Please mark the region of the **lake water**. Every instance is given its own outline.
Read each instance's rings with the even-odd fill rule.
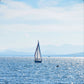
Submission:
[[[42,63],[34,63],[34,59],[33,58],[21,57],[0,57],[0,84],[84,84],[84,58],[82,57],[78,58],[70,57],[72,58],[66,57],[68,58],[62,57],[49,57],[43,58],[43,59]],[[59,65],[59,67],[55,67],[58,65]]]

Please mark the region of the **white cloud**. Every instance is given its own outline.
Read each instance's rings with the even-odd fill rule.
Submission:
[[[2,21],[9,21],[9,23],[9,24],[0,24],[0,35],[2,33],[1,29],[2,30],[6,32],[3,32],[4,34],[4,38],[6,38],[5,35],[8,35],[6,34],[4,33],[16,32],[18,32],[18,36],[20,32],[23,32],[25,37],[28,37],[24,39],[24,36],[23,39],[19,36],[20,38],[19,40],[15,45],[11,44],[12,45],[8,44],[10,45],[6,46],[11,48],[13,45],[15,49],[16,47],[20,46],[18,47],[20,48],[22,44],[24,48],[25,47],[27,43],[29,47],[30,46],[32,45],[31,42],[33,40],[30,40],[31,39],[35,40],[38,39],[33,37],[31,38],[30,39],[31,36],[26,32],[34,32],[32,33],[39,32],[56,32],[61,33],[62,36],[63,32],[79,32],[83,33],[84,29],[83,31],[84,24],[83,26],[83,4],[74,4],[74,5],[70,7],[71,6],[67,7],[53,7],[49,6],[49,5],[48,3],[48,7],[42,8],[33,8],[30,6],[22,2],[15,1],[9,0],[8,1],[8,2],[5,0],[6,1],[5,3],[7,4],[0,4],[0,18],[4,20]],[[48,41],[46,38],[41,39],[43,38],[37,37],[40,38],[41,42],[44,44],[57,44],[57,45],[70,43],[76,45],[74,44],[83,44],[83,40],[82,40],[78,42],[78,38],[76,38],[73,36],[76,40],[76,42],[73,38],[71,41],[71,42],[67,39],[67,41],[63,41],[56,39],[51,39],[55,42],[53,43],[52,41]],[[10,22],[13,21],[14,21],[14,22],[18,20],[19,19],[26,21],[43,21],[45,22],[45,24],[41,23],[36,25],[32,24],[31,25],[22,23],[12,24]],[[56,20],[56,22],[60,22],[58,23],[54,23],[46,24],[46,21],[53,21]],[[68,38],[68,36],[65,38],[64,36],[63,39],[64,39]],[[11,33],[9,36],[9,40],[10,42],[10,37]],[[30,38],[29,39],[29,40],[25,40],[26,39],[28,38]],[[82,36],[81,38],[81,40],[83,36],[81,35],[78,36]],[[16,38],[18,39],[16,35],[15,40]],[[55,41],[58,40],[58,42]],[[59,3],[54,3],[57,4]],[[23,36],[22,33],[21,35]],[[49,38],[48,35],[47,37]],[[3,36],[2,39],[3,41]],[[61,39],[63,38],[58,38]],[[8,43],[10,43],[9,41]],[[21,41],[21,45],[20,43]],[[28,43],[29,41],[29,45]],[[53,5],[53,2],[52,3]],[[12,36],[11,37],[12,39]],[[45,42],[44,40],[45,39]]]
[[[68,7],[63,7],[65,8],[60,7],[56,7],[40,8],[36,8],[38,9],[33,8],[26,4],[22,2],[9,0],[5,1],[7,0],[3,0],[3,2],[7,4],[7,5],[2,4],[0,10],[0,18],[3,18],[5,20],[14,21],[15,18],[15,21],[19,19],[20,17],[22,21],[23,20],[24,20],[28,21],[26,20],[31,21],[29,20],[35,21],[40,20],[38,21],[45,20],[43,21],[48,20],[50,21],[55,20],[60,22],[60,24],[55,23],[53,24],[49,24],[43,25],[45,24],[32,25],[24,24],[20,24],[16,23],[18,24],[5,25],[1,25],[0,27],[3,28],[7,28],[11,30],[12,30],[16,31],[14,30],[20,31],[18,30],[22,31],[20,30],[25,31],[23,30],[32,31],[83,31],[83,4],[75,4],[74,6]]]
[[[5,50],[9,48],[3,47],[0,46],[0,52]]]
[[[27,34],[26,32],[25,35],[28,39],[29,35],[28,32]]]
[[[1,25],[0,27],[5,30],[12,31],[17,32],[15,31],[22,32],[73,32],[71,31],[76,32],[82,32],[83,30],[83,26],[79,25],[75,25],[77,24],[73,25],[71,25],[67,24],[69,25],[65,24],[60,24],[62,25],[56,24],[55,26],[55,24],[41,25],[35,25],[21,24],[10,24],[12,25],[8,24],[10,25]]]
[[[23,9],[32,8],[30,6],[23,2],[19,1],[7,0],[2,0],[3,3],[10,9]]]
[[[53,19],[51,20],[56,20],[66,22],[70,23],[68,22],[74,22],[74,23],[78,22],[83,21],[83,4],[75,4],[74,6],[70,7],[54,7],[42,8],[38,9],[40,8],[37,9],[33,8],[26,4],[22,2],[14,1],[10,1],[10,2],[6,4],[8,5],[2,5],[1,4],[0,13],[2,13],[2,14],[1,18],[3,16],[4,19],[12,19],[16,18],[18,19],[19,17],[25,20],[47,20],[45,19],[49,20]]]
[[[25,11],[30,10],[31,10],[31,7],[28,5],[22,2],[16,1],[8,0],[6,1],[2,1],[6,4],[1,4],[0,7],[0,13],[2,13],[2,14],[1,18],[3,15],[3,18],[8,19],[10,19],[24,16],[28,13]]]

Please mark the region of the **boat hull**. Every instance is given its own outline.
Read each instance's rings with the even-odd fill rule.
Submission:
[[[43,61],[35,61],[35,63],[41,63]]]

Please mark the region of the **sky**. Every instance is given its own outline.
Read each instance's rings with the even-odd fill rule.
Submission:
[[[84,46],[84,25],[83,26],[84,20],[84,13],[83,8],[84,10],[84,4],[83,0],[0,0],[0,51],[6,50],[6,49],[18,51],[26,51],[26,49],[32,50],[31,49],[31,47],[34,51],[37,44],[38,39],[39,40],[42,47],[45,46],[55,46],[59,47],[65,45],[82,46]],[[80,52],[83,51],[83,47],[82,50],[80,48]],[[75,53],[74,51],[73,53]]]

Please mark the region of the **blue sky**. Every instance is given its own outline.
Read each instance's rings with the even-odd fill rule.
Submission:
[[[83,26],[84,27],[83,23],[84,23],[83,17],[84,19],[83,12],[83,7],[84,3],[83,0],[1,0],[0,3],[0,51],[2,51],[6,49],[18,51],[17,50],[25,51],[26,49],[30,49],[31,47],[35,49],[37,43],[37,39],[38,41],[39,39],[41,46],[52,45],[60,47],[60,46],[67,45],[80,46],[84,46],[83,42],[84,34]],[[80,49],[80,52],[84,51],[82,50],[84,49]],[[75,53],[74,51],[73,53]],[[78,50],[77,51],[78,53]]]

